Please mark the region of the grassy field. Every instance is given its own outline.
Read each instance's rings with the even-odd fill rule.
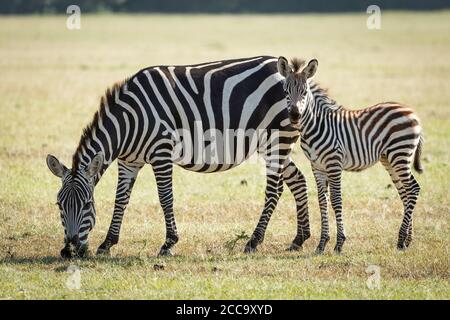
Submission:
[[[66,30],[66,16],[0,17],[0,299],[122,298],[179,299],[250,298],[305,299],[309,298],[450,299],[449,211],[450,63],[450,11],[428,13],[382,12],[382,30],[375,31],[366,29],[366,14],[245,16],[118,15],[82,16],[82,30]],[[320,64],[316,79],[329,89],[337,101],[355,109],[390,99],[411,105],[422,119],[426,137],[424,155],[425,173],[417,178],[423,189],[415,214],[415,240],[407,252],[398,252],[395,247],[402,214],[402,205],[384,169],[378,165],[362,173],[343,174],[344,216],[348,238],[342,256],[333,255],[335,222],[331,211],[332,240],[323,256],[312,254],[319,239],[320,221],[315,187],[309,165],[297,145],[293,158],[308,178],[312,235],[301,252],[292,253],[284,251],[295,235],[296,225],[294,199],[289,192],[285,192],[270,223],[264,243],[254,255],[242,255],[244,240],[233,242],[241,232],[251,234],[262,209],[265,179],[261,165],[247,164],[226,173],[201,175],[175,168],[175,207],[180,237],[173,258],[155,258],[165,234],[163,215],[158,203],[155,184],[150,167],[142,170],[125,217],[119,245],[112,249],[112,257],[70,261],[62,261],[58,256],[63,244],[63,232],[55,201],[60,182],[46,168],[45,155],[52,153],[69,165],[83,126],[90,120],[106,87],[148,65],[198,63],[220,59],[260,55],[316,57]],[[113,164],[96,188],[97,225],[89,238],[93,252],[106,235],[113,208],[117,169]],[[380,268],[380,287],[367,286],[371,273],[366,271],[371,264]],[[78,274],[66,271],[71,263],[81,270],[81,286],[78,290],[69,284]]]

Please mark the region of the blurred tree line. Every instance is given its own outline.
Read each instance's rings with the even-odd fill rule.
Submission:
[[[376,4],[382,9],[421,10],[450,8],[450,0],[377,0],[340,0],[336,1],[322,0],[94,0],[9,0],[0,2],[0,14],[59,13],[65,13],[68,6],[74,4],[78,5],[82,12],[130,12],[134,13],[143,12],[172,13],[273,13],[326,12],[365,11],[369,5]]]

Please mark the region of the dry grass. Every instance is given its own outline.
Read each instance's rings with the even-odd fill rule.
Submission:
[[[67,31],[64,17],[2,17],[0,21],[0,138],[0,298],[293,298],[450,298],[449,279],[449,133],[450,15],[449,11],[430,13],[382,13],[382,31],[368,31],[365,26],[366,14],[338,15],[243,16],[126,16],[83,16],[81,31]],[[311,255],[319,238],[319,216],[315,188],[308,163],[297,148],[293,158],[309,180],[310,210],[313,235],[300,253],[283,252],[295,235],[295,210],[292,196],[286,191],[271,221],[265,241],[258,253],[248,256],[241,254],[244,242],[240,241],[232,251],[226,244],[242,232],[251,233],[258,219],[263,201],[264,177],[260,166],[248,164],[226,173],[201,175],[179,169],[175,171],[175,206],[181,239],[175,250],[177,257],[159,260],[155,256],[164,239],[164,225],[150,168],[144,169],[137,182],[125,219],[119,245],[113,249],[113,257],[72,262],[81,268],[81,290],[69,290],[66,286],[68,262],[59,259],[63,233],[54,203],[59,183],[46,169],[45,155],[52,152],[68,164],[82,128],[92,116],[106,87],[148,65],[193,63],[261,54],[314,57],[320,61],[317,79],[329,88],[337,100],[348,106],[365,106],[385,100],[396,100],[412,105],[421,117],[426,132],[425,157],[426,172],[418,178],[423,190],[415,214],[415,239],[409,251],[401,253],[394,249],[401,218],[401,202],[380,165],[361,173],[344,175],[344,214],[348,237],[342,257],[331,254],[333,240],[324,256]],[[92,251],[103,240],[110,222],[117,171],[113,164],[96,189],[98,220],[90,241]],[[368,289],[366,268],[372,264],[381,267],[381,289]],[[154,270],[154,264],[164,265],[163,270]],[[239,184],[245,178],[248,185]]]

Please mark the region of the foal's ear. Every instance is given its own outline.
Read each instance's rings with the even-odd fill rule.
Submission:
[[[60,178],[61,178],[68,169],[55,157],[52,155],[48,154],[46,159],[47,165],[51,172],[56,176]]]
[[[316,59],[312,59],[304,69],[302,72],[306,75],[307,78],[311,78],[316,73],[318,65],[318,61]]]
[[[103,166],[104,161],[104,157],[102,153],[98,153],[98,154],[94,156],[89,165],[87,166],[86,171],[89,177],[94,177],[100,171]]]
[[[285,57],[281,56],[278,58],[277,67],[278,71],[283,77],[287,77],[288,74],[292,72],[292,70],[287,59]]]

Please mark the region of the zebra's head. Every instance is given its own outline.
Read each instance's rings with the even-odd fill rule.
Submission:
[[[286,96],[287,101],[289,118],[292,124],[297,125],[301,118],[303,111],[305,110],[307,93],[309,88],[308,79],[314,76],[318,66],[318,61],[315,59],[312,60],[303,68],[305,61],[293,58],[290,65],[286,57],[279,57],[277,65],[278,71],[285,79],[283,86]]]
[[[65,245],[61,252],[62,258],[69,258],[75,256],[83,257],[87,255],[88,243],[88,236],[95,224],[96,211],[95,211],[93,194],[94,190],[94,178],[103,166],[103,156],[101,153],[96,155],[86,167],[85,169],[71,170],[66,167],[55,157],[51,155],[47,155],[47,164],[51,172],[62,180],[62,186],[57,195],[57,204],[60,211],[60,215],[65,234],[64,239]]]

